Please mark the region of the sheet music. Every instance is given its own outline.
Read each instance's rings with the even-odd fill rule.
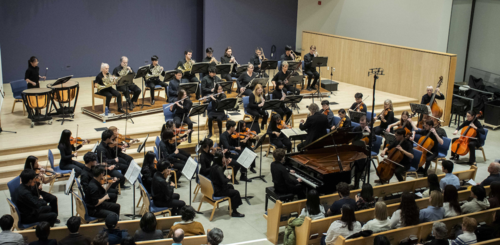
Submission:
[[[478,184],[472,179],[471,179],[468,181],[466,182],[473,186],[476,186]]]
[[[244,167],[248,169],[257,156],[258,155],[254,152],[247,148],[245,148],[245,149],[240,155],[237,160],[238,163]]]
[[[300,128],[292,128],[290,129],[282,129],[281,132],[286,136],[290,138],[292,136],[308,135],[307,134],[307,132],[299,129]]]
[[[132,160],[129,166],[125,175],[125,178],[133,185],[137,179],[141,171],[141,167],[134,161],[136,160]]]
[[[69,195],[70,192],[73,184],[74,183],[75,175],[75,171],[73,168],[70,176],[66,183],[65,188],[65,194],[68,195]],[[83,198],[82,196],[81,198]]]
[[[191,157],[190,156],[182,170],[182,175],[186,177],[189,180],[191,180],[194,174],[195,173],[198,166],[198,163]]]

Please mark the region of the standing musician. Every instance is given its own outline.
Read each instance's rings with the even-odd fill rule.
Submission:
[[[27,157],[26,162],[25,160],[24,170],[32,169],[36,172],[39,171],[39,172],[35,180],[34,184],[31,188],[33,195],[41,197],[51,208],[51,212],[58,214],[58,201],[57,197],[49,193],[45,192],[42,188],[42,184],[47,184],[54,180],[55,178],[60,176],[54,172],[47,169],[43,168],[39,165],[38,158],[32,155]],[[50,176],[46,176],[48,172],[52,174]]]
[[[272,99],[275,100],[279,100],[283,101],[285,98],[287,93],[287,89],[284,86],[283,82],[279,79],[276,83],[277,88],[276,86],[275,90],[272,93]],[[285,104],[286,103],[282,103],[282,105],[277,109],[274,111],[277,113],[286,121],[287,121],[291,118],[292,112]]]
[[[232,153],[235,159],[237,158],[242,151],[243,148],[238,144],[239,136],[234,139],[232,135],[236,133],[236,122],[232,121],[233,120],[228,120],[226,124],[226,131],[220,135],[220,144],[223,150],[234,151],[238,152],[236,154]],[[234,160],[228,165],[233,167],[234,172],[234,176],[237,176],[238,171],[241,167],[241,172],[240,179],[242,181],[252,182],[252,180],[247,178],[247,168],[242,168],[241,165]],[[237,184],[237,180],[235,178],[235,184]]]
[[[237,209],[239,206],[243,204],[241,198],[239,191],[235,190],[233,185],[229,184],[231,180],[231,174],[225,176],[223,167],[233,161],[231,158],[225,156],[225,154],[221,151],[216,151],[213,160],[214,163],[210,172],[210,178],[209,178],[212,182],[214,190],[214,196],[226,196],[230,198],[231,206],[232,210],[231,217],[244,217],[245,215],[238,212]]]
[[[474,116],[473,111],[468,111],[466,117],[466,121],[461,124],[461,125],[457,127],[453,135],[456,135],[463,128],[469,126],[477,131],[477,135],[476,138],[479,138],[479,134],[485,135],[485,131],[482,125],[478,120],[474,120]],[[479,143],[478,139],[474,139],[470,138],[468,139],[469,155],[469,159],[468,164],[471,165],[475,165],[476,160],[475,153],[476,149],[480,146]],[[456,151],[457,150],[452,147],[451,152],[451,158],[449,159],[458,161],[459,159],[459,155],[455,153]],[[453,140],[452,138],[452,144],[458,139],[459,138],[454,138]]]
[[[221,78],[224,79],[226,79],[226,81],[232,81],[232,77],[236,77],[237,76],[236,72],[236,68],[238,64],[235,58],[232,54],[232,48],[229,46],[228,46],[225,51],[224,55],[221,58],[221,64],[233,64],[231,73],[228,74],[228,73],[221,74]]]
[[[242,73],[238,78],[237,80],[238,94],[242,93],[242,95],[248,96],[253,93],[252,92],[254,88],[252,87],[247,87],[247,86],[252,80],[256,78],[258,74],[253,72],[254,70],[254,65],[250,64],[249,64],[247,68],[247,71]]]
[[[88,143],[88,140],[83,140],[79,146],[77,141],[74,145],[70,143],[70,139],[73,133],[69,130],[64,130],[61,134],[60,140],[58,146],[58,151],[59,149],[61,159],[60,160],[59,166],[61,170],[70,170],[74,169],[77,178],[81,173],[84,166],[85,165],[77,161],[73,160],[73,158],[76,158],[78,154],[77,151],[79,149],[84,145]]]
[[[137,103],[141,90],[138,86],[132,83],[132,84],[120,86],[116,86],[116,90],[123,93],[129,106],[129,110],[133,110],[135,106],[134,103]],[[127,75],[129,73],[134,73],[134,72],[128,64],[128,59],[125,55],[120,58],[120,65],[115,68],[114,67],[113,74],[114,76],[119,77]],[[133,92],[133,96],[131,100],[130,98],[130,91]]]
[[[201,167],[198,173],[208,178],[210,174],[211,170],[212,163],[214,159],[214,154],[217,150],[214,146],[214,142],[210,139],[208,138],[203,139],[205,140],[200,141],[201,150],[200,157],[200,163]]]
[[[426,149],[433,153],[431,154],[427,151],[426,157],[426,161],[424,169],[420,170],[420,172],[424,171],[423,172],[424,177],[427,177],[427,172],[430,166],[432,161],[437,158],[439,151],[438,146],[438,142],[440,146],[441,145],[443,144],[443,140],[434,127],[434,121],[429,119],[423,124],[424,129],[419,129],[415,131],[415,134],[417,134],[421,135],[421,139],[425,138],[429,133],[429,137],[426,141],[430,140],[429,139],[433,141],[434,143],[433,147],[430,149]],[[425,143],[426,142],[422,142],[422,148]]]
[[[353,141],[353,145],[363,145],[364,147],[368,147],[369,137],[370,136],[366,136],[363,134],[368,134],[371,132],[370,128],[367,123],[366,116],[364,115],[360,117],[360,121],[359,126],[354,127],[353,132],[357,133],[356,136]],[[359,189],[359,184],[361,177],[362,174],[366,166],[367,159],[363,159],[357,160],[354,162],[355,170],[355,176],[354,189]],[[372,140],[372,145],[376,139],[375,134]]]
[[[345,110],[343,109],[339,109],[338,114],[338,115],[340,119],[339,123],[337,125],[333,125],[331,128],[331,130],[333,130],[337,128],[346,128],[351,127],[351,121],[349,117],[347,115]]]
[[[209,67],[208,70],[209,73],[205,76],[203,78],[201,82],[201,93],[202,97],[203,97],[210,94],[214,94],[215,89],[215,85],[221,82],[220,78],[216,76],[216,72],[215,67]]]
[[[168,87],[168,95],[167,95],[169,104],[170,103],[174,102],[178,99],[177,98],[179,87],[179,83],[180,85],[183,74],[182,71],[178,70],[175,71],[175,76],[170,81]]]
[[[174,192],[174,188],[175,184],[171,182],[169,185],[166,176],[171,176],[170,163],[167,161],[163,161],[157,164],[157,171],[154,175],[152,182],[151,191],[152,198],[156,207],[167,207],[172,208],[172,215],[178,215],[181,208],[185,206],[185,202],[180,200],[180,195]]]
[[[319,138],[327,134],[327,130],[329,127],[327,116],[319,112],[319,108],[317,104],[313,103],[308,107],[310,112],[308,118],[307,116],[307,121],[301,120],[299,127],[302,130],[307,131],[306,141],[299,144],[297,148],[299,151],[304,147],[313,142]]]
[[[84,191],[86,196],[84,197],[88,212],[90,216],[98,218],[106,218],[110,214],[114,213],[118,215],[120,214],[121,205],[116,203],[117,199],[117,195],[113,193],[108,193],[108,189],[112,186],[109,184],[104,188],[101,183],[105,180],[105,167],[101,165],[93,167],[92,171],[93,177],[88,184],[88,187]]]
[[[102,165],[105,165],[108,171],[108,173],[111,177],[115,177],[119,179],[114,185],[114,186],[119,184],[122,189],[129,189],[130,187],[125,185],[125,179],[124,177],[129,165],[125,159],[121,158],[116,155],[116,151],[110,147],[114,142],[115,137],[113,131],[108,129],[103,132],[101,136],[101,143],[97,146],[96,150],[98,162]]]
[[[254,65],[255,69],[255,72],[260,73],[261,71],[262,62],[266,60],[268,60],[267,59],[264,54],[263,49],[260,47],[256,47],[254,57],[251,58],[249,62],[250,64]],[[263,73],[263,77],[268,77],[268,76],[264,71]]]
[[[213,55],[213,49],[210,47],[209,46],[206,50],[206,56],[207,57],[203,58],[202,62],[210,62],[209,67],[209,72],[211,67],[212,68],[213,68],[215,72],[216,66],[218,62]],[[210,75],[206,73],[203,73],[202,76],[204,77],[208,75]],[[231,80],[226,80],[229,81]]]
[[[398,165],[395,166],[395,173],[396,177],[400,182],[404,180],[403,175],[410,168],[411,162],[413,158],[413,143],[406,138],[406,131],[400,128],[395,131],[395,135],[396,141],[387,147],[385,147],[381,154],[382,157],[386,155],[387,151],[395,148],[403,153],[404,155],[403,159],[398,163],[404,166],[404,168]]]
[[[92,152],[86,152],[83,158],[85,163],[85,167],[83,168],[82,173],[80,177],[80,183],[84,192],[87,189],[90,182],[94,177],[92,171],[92,169],[96,167],[97,165],[97,157],[96,153]],[[118,189],[114,188],[116,185],[117,179],[115,176],[112,180],[113,183],[110,184],[110,187],[114,187],[107,190],[108,193],[112,193],[116,195],[118,194]],[[109,171],[109,166],[108,169]]]
[[[159,77],[164,70],[164,68],[158,64],[158,56],[155,55],[151,57],[152,64],[149,67],[148,73],[146,76],[146,87],[149,87],[150,93],[151,105],[154,105],[155,102],[154,91],[155,88],[158,84],[166,90],[168,85],[167,83],[161,81]]]
[[[20,219],[26,224],[38,222],[45,221],[49,222],[52,228],[57,221],[57,213],[53,211],[53,207],[47,205],[47,202],[43,198],[43,197],[33,192],[37,176],[35,170],[31,169],[25,169],[20,173],[21,184],[17,188],[14,193],[12,202],[13,201],[19,210]]]
[[[282,62],[284,61],[291,60],[289,61],[294,61],[296,58],[294,54],[292,54],[292,47],[288,45],[286,45],[285,48],[285,53],[281,55],[280,59]]]
[[[397,126],[400,128],[401,128],[405,129],[406,133],[406,136],[409,136],[411,141],[412,140],[413,140],[415,135],[415,131],[413,130],[417,130],[416,126],[413,123],[408,112],[409,111],[403,111],[401,115],[401,119],[398,121],[389,125],[386,130],[386,132],[391,132],[393,128],[393,127]]]
[[[163,132],[161,136],[160,149],[160,161],[167,160],[172,164],[174,168],[178,170],[182,170],[190,156],[190,154],[183,150],[178,148],[177,146],[182,143],[186,139],[175,139],[174,132],[170,129],[168,129]]]
[[[112,97],[116,97],[118,105],[118,112],[123,113],[125,113],[122,108],[122,97],[120,93],[112,87],[116,82],[116,77],[112,76],[109,72],[109,65],[106,63],[102,63],[101,66],[101,72],[96,76],[95,81],[95,87],[99,89],[100,88],[102,89],[98,91],[98,94],[106,97],[106,107],[110,108],[109,107],[110,102]]]
[[[39,80],[41,79],[46,80],[46,76],[40,76],[39,73],[39,69],[38,65],[39,61],[38,61],[37,57],[33,56],[29,59],[28,65],[28,69],[26,70],[24,79],[27,83],[27,87],[28,89],[33,88],[40,88]]]
[[[384,108],[382,112],[378,116],[373,118],[374,122],[379,119],[381,120],[380,125],[374,128],[374,131],[375,135],[382,135],[383,133],[389,126],[391,124],[394,122],[394,118],[393,105],[391,100],[387,98],[384,102]]]
[[[209,133],[207,137],[209,138],[212,136],[212,132],[213,120],[216,120],[219,130],[219,135],[222,134],[222,120],[227,119],[228,117],[225,112],[224,110],[217,110],[217,108],[218,104],[221,100],[226,98],[226,93],[225,95],[222,86],[217,84],[215,87],[216,88],[215,90],[218,95],[210,95],[209,100],[208,98],[208,103],[212,103],[212,105],[211,109],[208,113],[208,123]]]
[[[363,101],[363,94],[361,93],[356,93],[355,96],[355,101],[350,108],[350,110],[360,112],[364,112],[366,115],[367,109],[367,108]]]
[[[283,121],[280,115],[281,114],[274,114],[272,117],[268,127],[267,133],[269,134],[271,144],[275,145],[277,149],[280,148],[285,148],[287,149],[287,153],[291,153],[292,144],[289,138],[282,133],[281,130],[288,127],[288,126],[285,125],[285,121]]]
[[[184,123],[188,124],[188,128],[189,132],[188,137],[188,143],[191,143],[191,136],[193,127],[193,123],[189,117],[189,113],[193,104],[187,95],[186,91],[184,89],[180,89],[178,93],[177,100],[174,104],[174,105],[170,107],[170,111],[174,111],[174,121],[176,128],[180,128],[182,123]]]
[[[262,117],[261,127],[260,129],[263,130],[268,119],[268,113],[264,110],[262,108],[265,102],[265,100],[263,97],[264,92],[262,86],[259,84],[257,84],[254,89],[254,91],[250,94],[249,99],[249,103],[247,107],[247,113],[252,116],[254,121],[258,123],[260,117]],[[261,133],[260,132],[259,128],[257,126],[256,129],[257,133]]]
[[[283,81],[285,87],[287,91],[289,91],[293,94],[298,95],[300,94],[300,90],[295,88],[291,85],[288,84],[288,79],[291,73],[292,72],[288,70],[289,64],[288,66],[288,62],[284,61],[282,63],[281,70],[273,77],[272,82],[275,89],[276,89],[276,81]]]
[[[177,64],[175,69],[179,69],[179,67],[183,69],[188,69],[188,71],[184,72],[183,76],[182,77],[182,83],[195,82],[199,82],[199,81],[195,74],[192,74],[190,71],[192,66],[195,62],[192,58],[192,50],[188,50],[184,51],[184,59],[180,60]],[[186,67],[186,64],[188,64],[188,67]],[[192,64],[189,65],[188,62]]]
[[[274,186],[275,192],[283,195],[286,194],[292,194],[297,195],[298,199],[306,199],[305,189],[301,184],[302,180],[300,177],[296,179],[289,175],[296,172],[294,170],[290,170],[284,165],[285,159],[285,150],[282,148],[274,150],[273,155],[274,160],[271,164],[271,169],[272,179]]]
[[[312,67],[312,64],[313,58],[318,56],[318,54],[316,51],[316,46],[311,44],[309,54],[304,55],[304,68],[305,66],[304,73],[307,75],[308,79],[307,91],[317,90],[316,85],[320,75],[319,74],[316,69],[316,67]],[[314,77],[314,81],[311,85],[311,81]]]
[[[329,125],[332,126],[334,125],[334,115],[329,106],[329,101],[327,100],[323,100],[321,103],[322,108],[319,112],[327,116]]]

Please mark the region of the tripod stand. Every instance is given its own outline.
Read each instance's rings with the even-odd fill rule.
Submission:
[[[150,105],[144,105],[144,99],[145,101],[144,95],[145,97],[144,89],[144,85],[146,81],[146,79],[145,78],[148,73],[150,68],[148,67],[150,66],[146,65],[139,68],[134,78],[142,78],[142,90],[141,90],[143,95],[142,98],[141,110],[142,110],[144,106],[152,106]]]

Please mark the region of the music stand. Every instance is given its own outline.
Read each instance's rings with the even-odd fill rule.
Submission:
[[[278,100],[266,100],[263,105],[262,110],[276,110],[280,108],[283,102],[284,101]]]
[[[63,77],[56,80],[57,81],[52,84],[52,87],[54,87],[58,85],[61,85],[61,89],[63,89],[63,84],[69,81],[73,76],[74,75],[70,75],[70,76]],[[58,119],[55,121],[61,121],[61,125],[63,125],[64,121],[74,121],[71,119],[66,119],[66,115],[63,104],[62,106],[61,104],[62,118],[63,119]],[[61,93],[57,92],[56,95],[57,96],[59,101],[62,101],[62,98],[60,98]],[[69,108],[70,107],[69,103],[68,102],[68,106]],[[70,115],[69,115],[70,117],[72,116]]]
[[[164,82],[168,82],[174,78],[175,76],[176,70],[169,70],[171,71],[166,71],[162,72],[162,76],[164,76]]]
[[[287,62],[289,66],[289,70],[290,70],[294,71],[299,69],[302,64],[302,62],[296,61],[287,61]]]
[[[249,178],[252,179],[259,179],[266,183],[268,182],[264,179],[264,175],[261,174],[262,166],[262,154],[263,142],[264,142],[267,135],[268,134],[263,134],[259,140],[256,143],[255,147],[252,148],[253,152],[254,151],[260,146],[260,160],[259,175],[255,177]],[[266,102],[267,104],[267,101]]]
[[[366,115],[366,113],[362,112],[360,112],[349,110],[349,117],[350,117],[352,122],[354,122],[359,123],[360,119],[363,115]]]
[[[225,82],[221,82],[217,83],[218,85],[222,87],[223,91],[225,91],[229,93],[232,92],[233,82],[234,81],[227,81]]]
[[[187,116],[189,117],[198,115],[198,122],[200,122],[200,118],[199,116],[205,112],[208,106],[208,104],[209,103],[195,106],[194,105],[191,109],[188,115]],[[200,129],[199,125],[198,128],[198,143],[200,138],[200,137],[199,133]]]
[[[291,103],[296,105],[299,103],[300,103],[304,96],[302,95],[287,95],[284,100],[283,102],[286,104]],[[296,108],[299,114],[299,109],[297,105],[296,107]]]
[[[220,65],[216,65],[216,74],[227,74],[225,73],[229,74],[231,73],[233,64],[218,64]]]
[[[327,66],[328,62],[328,57],[314,57],[312,61],[311,67],[319,67],[319,75],[320,73],[319,79],[319,83],[316,85],[318,86],[317,91],[312,94],[312,100],[314,104],[314,97],[317,92],[318,96],[318,97],[321,101],[322,97],[321,92],[320,93],[321,85],[321,67],[323,66]]]
[[[386,145],[389,144],[389,145],[396,141],[395,135],[391,133],[389,133],[385,131],[384,132],[384,136]],[[384,146],[383,146],[384,148],[386,147]]]
[[[273,71],[273,76],[271,77],[274,77],[276,69],[277,69],[278,65],[278,61],[270,60],[265,60],[267,61],[262,61],[261,67],[261,71],[269,70]],[[269,93],[269,86],[267,92]]]
[[[238,157],[238,159],[236,159],[236,162],[240,164],[242,168],[248,169],[251,165],[254,160],[255,162],[256,155],[257,154],[248,148],[245,148]],[[248,181],[245,181],[245,196],[240,199],[245,199],[248,204],[251,205],[249,199],[253,198],[255,196],[248,196],[247,193],[247,185]]]
[[[191,74],[196,74],[200,73],[204,74],[208,74],[208,70],[209,66],[211,63],[209,62],[198,62],[194,64],[193,65],[191,70]]]
[[[140,67],[139,67],[136,74],[135,75],[134,79],[137,78],[142,78],[142,91],[144,91],[145,80],[146,80],[145,78],[149,71],[149,65],[144,66]],[[144,106],[152,106],[150,105],[144,105],[144,97],[145,93],[143,92],[142,100],[141,109],[142,110]]]
[[[149,136],[149,133],[143,143],[138,146],[137,152],[140,153],[144,148],[144,159],[146,155],[146,148],[145,148],[147,140],[148,140]]]
[[[411,111],[414,113],[418,113],[419,115],[418,117],[420,121],[422,115],[428,115],[430,114],[428,108],[426,104],[422,104],[410,103]]]
[[[184,89],[188,95],[192,93],[196,93],[196,92],[198,88],[199,83],[195,82],[191,82],[187,83],[180,83],[179,85],[179,89]]]
[[[236,73],[239,74],[245,72],[246,72],[247,68],[248,68],[248,64],[244,64],[246,65],[240,65],[240,66],[236,68]]]
[[[120,78],[120,79],[116,85],[116,87],[123,86],[127,86],[131,84],[133,84],[134,74],[132,73],[130,73],[126,75]],[[130,119],[133,124],[135,123],[128,112],[128,110],[129,106],[126,106],[126,110],[125,114],[120,115],[119,118],[123,117],[125,115],[126,120]],[[133,103],[131,100],[130,103]],[[127,87],[126,89],[128,89]]]
[[[267,78],[255,78],[252,83],[249,87],[251,87],[256,88],[254,87],[258,84],[262,84],[260,85],[264,88],[266,87],[268,82],[269,82],[269,79]]]

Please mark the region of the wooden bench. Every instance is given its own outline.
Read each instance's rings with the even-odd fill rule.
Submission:
[[[80,226],[79,233],[86,236],[91,238],[100,232],[105,228],[105,223],[96,223],[94,224],[85,224]],[[157,229],[162,230],[170,229],[175,222],[181,222],[181,216],[173,216],[171,217],[165,217],[157,218]],[[140,219],[120,221],[117,227],[120,229],[128,230],[128,233],[132,235],[134,234],[136,230],[140,229]],[[49,239],[55,239],[58,241],[64,238],[69,235],[69,231],[65,225],[60,227],[53,227],[50,232]],[[24,236],[28,243],[33,241],[37,241],[38,239],[36,236],[34,228],[33,230],[17,231],[16,232]]]
[[[207,235],[198,235],[200,236],[195,236],[185,237],[182,242],[183,245],[194,245],[207,244]],[[170,245],[174,243],[172,238],[168,238],[170,239],[163,239],[146,241],[136,242],[136,244],[147,245]]]
[[[497,239],[493,239],[477,243],[475,244],[478,245],[496,245],[500,244],[500,238],[495,238]]]
[[[278,200],[275,204],[273,208],[269,208],[264,216],[267,220],[267,237],[270,242],[277,244],[279,232],[279,227],[288,225],[287,224],[288,217],[286,220],[280,221],[281,217],[284,215],[289,217],[291,213],[296,212],[300,214],[301,210],[306,207],[306,200],[305,199],[292,202],[284,203]],[[390,194],[407,191],[412,192],[417,189],[428,187],[427,178],[418,179],[384,185],[374,186],[373,188],[375,197],[384,197]],[[478,168],[472,165],[470,170],[460,171],[453,173],[461,180],[465,180],[474,179]],[[323,204],[331,204],[340,199],[337,193],[334,194],[326,195],[320,197],[320,202]],[[361,189],[351,190],[350,197],[354,199],[357,194],[360,193]],[[386,200],[387,204],[399,202],[399,199]],[[445,173],[437,176],[439,180],[445,176]]]

